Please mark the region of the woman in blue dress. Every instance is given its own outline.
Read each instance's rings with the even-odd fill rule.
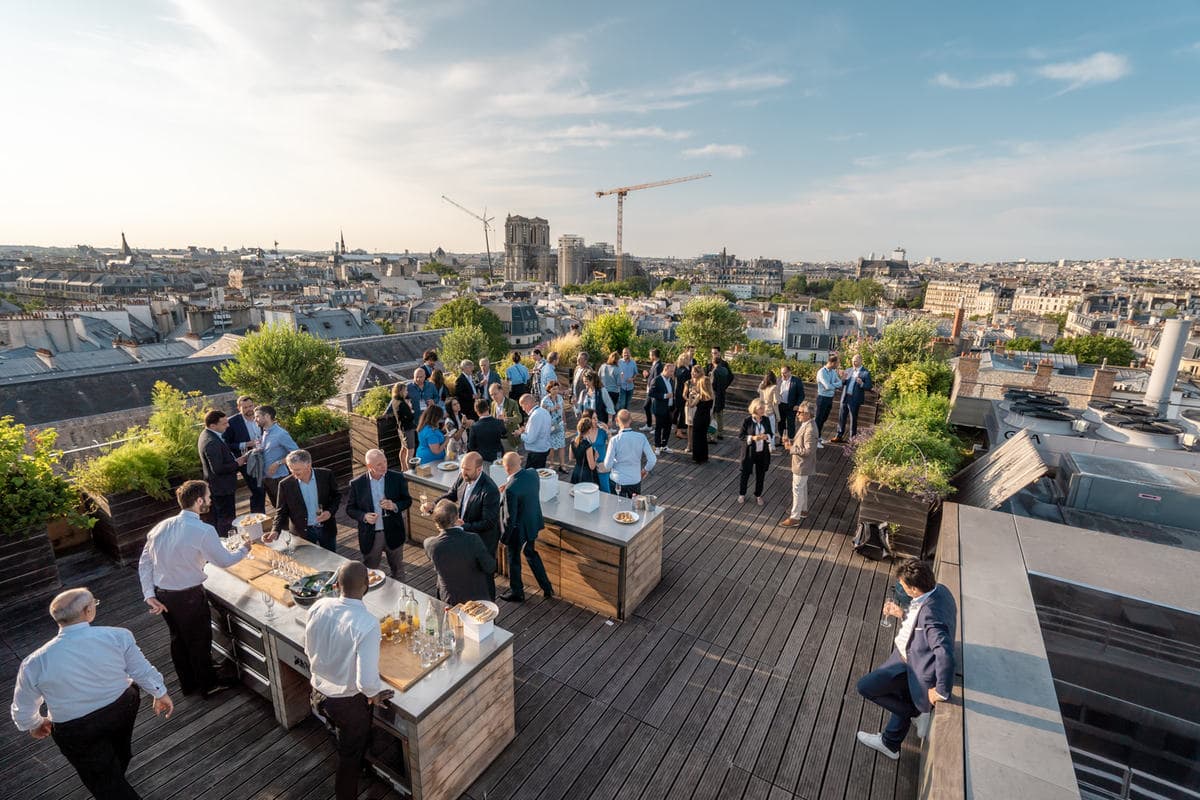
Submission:
[[[560,473],[567,473],[566,450],[566,443],[564,423],[564,403],[560,394],[561,388],[557,380],[547,386],[547,392],[541,403],[542,407],[549,412],[551,417],[550,444],[550,454],[549,459],[557,460],[557,468]]]
[[[606,454],[609,435],[608,426],[602,422],[598,422],[595,429],[595,438],[593,442],[593,449],[595,453],[597,466],[597,482],[602,492],[616,494],[610,479],[610,473],[604,468],[603,463]]]
[[[416,456],[422,464],[441,462],[445,456],[445,436],[441,429],[440,424],[443,418],[443,410],[435,405],[428,405],[422,414],[417,431],[417,445]]]

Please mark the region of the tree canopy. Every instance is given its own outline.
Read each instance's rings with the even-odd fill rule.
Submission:
[[[829,300],[833,303],[842,303],[850,305],[854,305],[860,302],[865,306],[876,306],[883,295],[883,286],[876,281],[871,279],[854,280],[850,279],[840,279],[834,284],[829,293]]]
[[[1007,350],[1017,352],[1041,352],[1041,340],[1031,337],[1015,337],[1008,341],[1005,346]]]
[[[275,323],[250,334],[238,344],[233,359],[215,368],[221,380],[239,393],[252,396],[261,404],[273,404],[281,417],[289,417],[305,406],[320,405],[337,393],[345,368],[341,362],[342,352],[337,343],[320,340],[307,333],[294,330],[286,323]]]
[[[621,312],[610,312],[598,316],[584,324],[582,331],[582,347],[594,359],[604,359],[613,351],[620,353],[625,347],[629,347],[636,334],[635,322],[628,314]]]
[[[1132,343],[1124,339],[1097,334],[1087,336],[1068,338],[1061,338],[1054,344],[1054,353],[1074,354],[1080,363],[1093,364],[1101,364],[1105,359],[1112,366],[1125,366],[1135,359],[1135,355]]]
[[[682,319],[677,330],[679,340],[704,351],[714,347],[728,348],[734,344],[746,342],[745,320],[725,298],[714,296],[703,296],[691,300],[684,306]]]
[[[439,348],[440,355],[444,363],[454,369],[464,359],[470,360],[478,364],[480,358],[489,356],[490,341],[483,329],[479,326],[474,324],[455,327],[442,337]]]
[[[493,359],[501,358],[509,349],[507,337],[504,333],[502,322],[496,314],[483,306],[471,297],[460,297],[441,306],[430,317],[426,326],[431,329],[450,328],[472,325],[479,327],[488,339],[488,356]]]
[[[562,287],[563,294],[611,294],[617,296],[637,297],[650,294],[650,287],[648,279],[643,275],[635,275],[620,281],[596,281],[585,284],[569,284]]]

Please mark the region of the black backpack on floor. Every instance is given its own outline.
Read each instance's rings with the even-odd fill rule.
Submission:
[[[859,522],[852,544],[854,551],[865,558],[877,561],[893,557],[890,538],[890,528],[889,523]]]

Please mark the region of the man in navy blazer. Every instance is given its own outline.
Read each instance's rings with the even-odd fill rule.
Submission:
[[[263,432],[255,420],[256,401],[247,394],[237,398],[238,413],[228,418],[229,424],[222,437],[235,455],[242,455],[256,446],[262,440]],[[252,513],[265,513],[265,487],[249,474],[247,467],[243,465],[239,470],[243,477],[250,492],[250,509]]]
[[[652,402],[655,422],[654,445],[661,451],[670,452],[669,446],[669,439],[672,422],[672,415],[677,402],[674,377],[675,369],[675,364],[665,364],[657,377],[652,378],[648,386],[648,398]]]
[[[803,381],[798,377],[793,375],[790,368],[786,363],[780,366],[780,376],[778,384],[779,396],[779,424],[780,430],[776,432],[781,435],[785,434],[790,440],[795,438],[797,428],[796,409],[805,399]]]
[[[458,510],[457,526],[466,532],[476,534],[482,541],[487,551],[493,558],[497,555],[500,538],[500,492],[484,467],[488,464],[479,452],[467,452],[462,461],[458,478],[449,490],[438,499],[452,501]],[[488,595],[490,600],[496,600],[494,572],[487,574]],[[435,508],[435,503],[428,503],[429,511]]]
[[[357,522],[359,548],[366,567],[378,570],[385,552],[393,578],[399,580],[403,575],[403,547],[406,536],[404,512],[411,506],[412,501],[406,480],[401,473],[389,469],[386,455],[379,448],[366,451],[364,461],[367,471],[349,483],[346,514]]]
[[[872,389],[872,379],[870,373],[862,364],[862,356],[855,354],[852,359],[852,367],[843,374],[843,388],[836,435],[832,442],[840,443],[846,441],[847,417],[850,422],[849,439],[858,434],[858,412],[865,400],[865,393]]]
[[[522,551],[537,582],[548,600],[555,595],[543,563],[535,547],[536,537],[544,525],[540,502],[540,481],[536,469],[521,469],[521,456],[513,451],[503,456],[503,466],[509,478],[503,489],[506,507],[507,519],[501,534],[501,541],[506,545],[509,573],[510,591],[501,595],[501,599],[513,602],[521,602],[525,600],[520,558]]]
[[[928,562],[911,559],[900,564],[898,575],[901,586],[912,600],[906,613],[892,600],[885,604],[884,613],[902,620],[898,626],[894,650],[884,664],[858,681],[857,689],[862,696],[891,712],[890,719],[882,733],[857,732],[858,741],[895,761],[913,718],[917,718],[917,734],[922,738],[928,733],[930,714],[937,703],[950,699],[954,683],[955,664],[956,603],[949,590],[935,581],[932,569]]]

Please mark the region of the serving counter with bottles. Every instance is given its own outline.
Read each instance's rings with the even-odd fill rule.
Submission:
[[[570,483],[556,480],[557,496],[541,502],[545,525],[538,537],[536,546],[556,595],[567,602],[622,620],[626,620],[661,580],[664,518],[661,506],[651,510],[635,509],[632,500],[598,492],[598,507],[591,511],[577,510]],[[414,503],[408,511],[408,531],[413,540],[419,543],[438,534],[431,517],[420,512],[422,494],[431,502],[446,493],[458,479],[458,470],[444,470],[434,465],[426,475],[405,471]],[[522,557],[522,578],[527,592],[537,591],[537,584]],[[506,547],[501,543],[497,558],[502,576],[507,573]],[[628,525],[615,520],[617,514],[634,514],[638,519]]]
[[[448,657],[404,691],[397,690],[387,703],[372,707],[374,733],[367,761],[373,771],[401,791],[421,800],[459,797],[515,737],[513,634],[495,627],[489,637],[477,642],[460,635]],[[235,663],[242,682],[270,702],[279,724],[290,729],[311,715],[309,667],[303,648],[307,608],[273,603],[270,610],[260,590],[233,574],[209,564],[205,585],[213,610],[214,651]],[[380,619],[400,610],[405,591],[412,592],[423,610],[430,596],[388,578],[367,593],[363,604]],[[314,570],[335,570],[347,559],[318,547],[299,542],[292,559]]]

